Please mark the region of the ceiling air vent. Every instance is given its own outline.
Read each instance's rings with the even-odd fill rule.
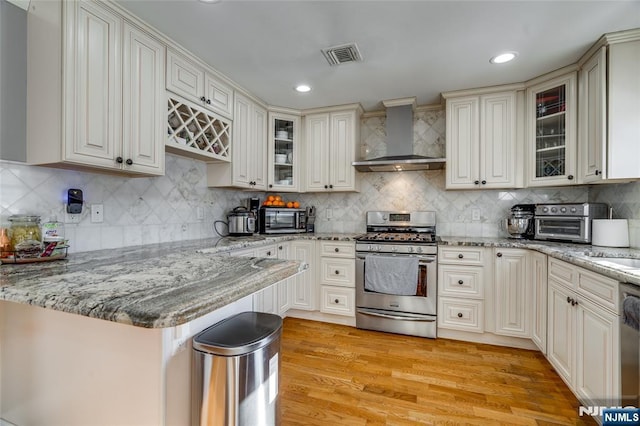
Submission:
[[[351,43],[342,45],[330,47],[322,50],[323,54],[331,66],[345,63],[354,62],[358,62],[362,61],[362,56],[359,51],[357,45],[354,43]]]

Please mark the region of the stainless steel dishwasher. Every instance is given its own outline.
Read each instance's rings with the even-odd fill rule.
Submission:
[[[620,305],[622,308],[622,314],[620,318],[621,381],[622,406],[629,406],[640,407],[640,371],[639,367],[640,357],[640,287],[632,284],[620,284]]]

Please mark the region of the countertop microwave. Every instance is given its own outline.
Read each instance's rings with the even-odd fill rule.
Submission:
[[[259,211],[259,234],[280,234],[303,233],[307,232],[306,209],[269,207],[262,207]]]

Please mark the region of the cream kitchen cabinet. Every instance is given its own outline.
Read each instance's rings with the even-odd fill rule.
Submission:
[[[227,118],[233,118],[233,89],[212,74],[212,72],[198,65],[169,48],[167,53],[166,70],[166,86],[167,90],[184,97]]]
[[[320,111],[307,111],[304,120],[306,131],[305,145],[306,149],[306,174],[305,191],[310,192],[349,191],[359,191],[358,182],[356,172],[352,164],[359,148],[359,136],[361,107],[357,105],[350,105],[345,108],[337,109],[324,109]]]
[[[318,282],[320,286],[320,311],[324,313],[355,317],[355,246],[354,242],[320,241],[318,269]]]
[[[485,332],[485,290],[488,284],[487,279],[487,271],[491,269],[485,267],[485,263],[488,259],[487,249],[480,247],[442,247],[438,247],[438,328],[480,333]]]
[[[268,162],[268,187],[269,191],[285,192],[299,192],[301,187],[301,173],[300,160],[302,159],[301,148],[301,140],[299,132],[300,126],[300,116],[273,111],[269,111]]]
[[[533,84],[527,88],[527,144],[528,160],[527,186],[546,186],[573,185],[577,184],[577,99],[576,88],[577,76],[575,71]]]
[[[67,168],[84,168],[137,175],[162,175],[164,171],[164,140],[166,117],[166,99],[164,70],[165,48],[159,41],[103,4],[91,2],[36,1],[31,4],[28,16],[28,26],[27,161],[32,164],[51,165]]]
[[[234,115],[231,152],[231,163],[212,163],[207,165],[207,173],[208,185],[212,187],[232,187],[256,190],[267,190],[267,184],[267,111],[255,102],[240,94],[236,93],[234,101]]]
[[[288,259],[304,262],[308,265],[308,269],[303,273],[290,278],[291,282],[290,292],[291,298],[291,308],[295,309],[313,311],[318,309],[316,279],[315,275],[316,267],[315,262],[316,242],[312,240],[300,240],[290,242],[290,250]]]
[[[547,256],[537,251],[529,251],[529,257],[531,262],[530,267],[530,276],[532,287],[532,294],[531,305],[532,313],[531,336],[532,340],[543,354],[547,354],[547,294],[548,289],[547,270]]]
[[[618,282],[592,272],[556,259],[550,258],[548,264],[549,281],[548,294],[548,332],[547,357],[558,373],[585,405],[618,405],[620,396],[620,351],[618,289]]]
[[[494,279],[495,333],[508,336],[527,338],[531,337],[531,330],[533,307],[531,303],[532,297],[529,263],[529,251],[525,249],[501,248],[494,248]]]
[[[475,93],[471,91],[443,93],[446,100],[446,124],[447,128],[446,149],[447,162],[446,173],[446,189],[509,188],[521,187],[523,182],[522,168],[517,165],[523,161],[522,122],[521,118],[523,91],[514,89],[497,92],[488,91]]]
[[[640,135],[640,125],[637,118],[640,114],[640,105],[637,101],[640,95],[640,29],[604,35],[584,57],[588,58],[580,65],[578,96],[580,110],[579,123],[579,183],[608,182],[612,180],[640,179],[640,147],[637,142]]]

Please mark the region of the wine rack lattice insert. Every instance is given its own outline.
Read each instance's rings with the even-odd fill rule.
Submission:
[[[192,153],[202,157],[225,161],[231,161],[230,153],[231,137],[231,122],[210,112],[206,112],[185,102],[168,96],[168,135],[167,146]]]

